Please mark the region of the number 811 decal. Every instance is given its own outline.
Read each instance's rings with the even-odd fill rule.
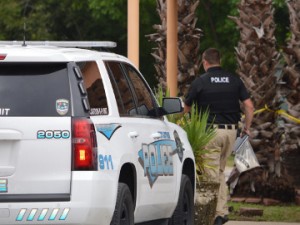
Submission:
[[[70,132],[67,130],[49,130],[43,131],[45,130],[41,130],[37,131],[37,139],[66,139],[70,138]]]

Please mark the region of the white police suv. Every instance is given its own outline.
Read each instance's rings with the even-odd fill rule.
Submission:
[[[125,57],[112,53],[104,52],[103,48],[114,47],[114,42],[32,42],[22,43],[1,41],[0,46],[0,225],[44,224],[75,225],[110,225],[155,224],[173,224],[179,225],[194,224],[195,167],[193,154],[185,132],[178,126],[167,121],[165,115],[182,111],[181,103],[178,98],[165,98],[160,108],[149,87],[140,73]],[[88,50],[79,47],[99,47],[100,51]]]

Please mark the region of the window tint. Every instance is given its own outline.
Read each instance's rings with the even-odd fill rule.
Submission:
[[[90,115],[107,115],[108,113],[108,108],[106,96],[101,76],[97,65],[96,62],[86,62],[84,63],[78,63],[79,67],[80,66],[84,83],[84,86],[87,92],[89,104],[90,106]]]
[[[133,85],[134,90],[136,94],[137,100],[137,104],[138,114],[144,116],[155,116],[155,112],[156,104],[149,88],[147,85],[135,68],[130,65],[126,64],[124,64],[124,66],[125,70],[129,77]]]
[[[68,76],[67,63],[0,63],[0,116],[58,116],[71,115],[69,81]]]
[[[117,62],[106,62],[105,64],[111,79],[115,96],[116,96],[117,103],[120,115],[123,116],[131,116],[136,114],[136,106],[135,108],[134,98],[130,89],[129,84],[122,69],[120,64]]]

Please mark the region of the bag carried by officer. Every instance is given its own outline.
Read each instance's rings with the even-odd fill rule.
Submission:
[[[242,137],[238,137],[235,143],[234,150],[235,156],[234,161],[237,168],[240,173],[251,169],[256,167],[260,166],[260,165],[255,154],[251,145],[248,139],[250,138],[248,137],[250,136],[246,135],[241,138]]]

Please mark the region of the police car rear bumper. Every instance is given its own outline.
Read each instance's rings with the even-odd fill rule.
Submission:
[[[69,202],[27,202],[5,203],[0,203],[0,224],[13,225],[33,224],[40,225],[45,224],[68,225],[109,225],[114,211],[117,190],[115,190],[116,184],[114,184],[112,179],[108,179],[108,174],[101,173],[100,171],[76,171],[72,172],[71,199]]]

